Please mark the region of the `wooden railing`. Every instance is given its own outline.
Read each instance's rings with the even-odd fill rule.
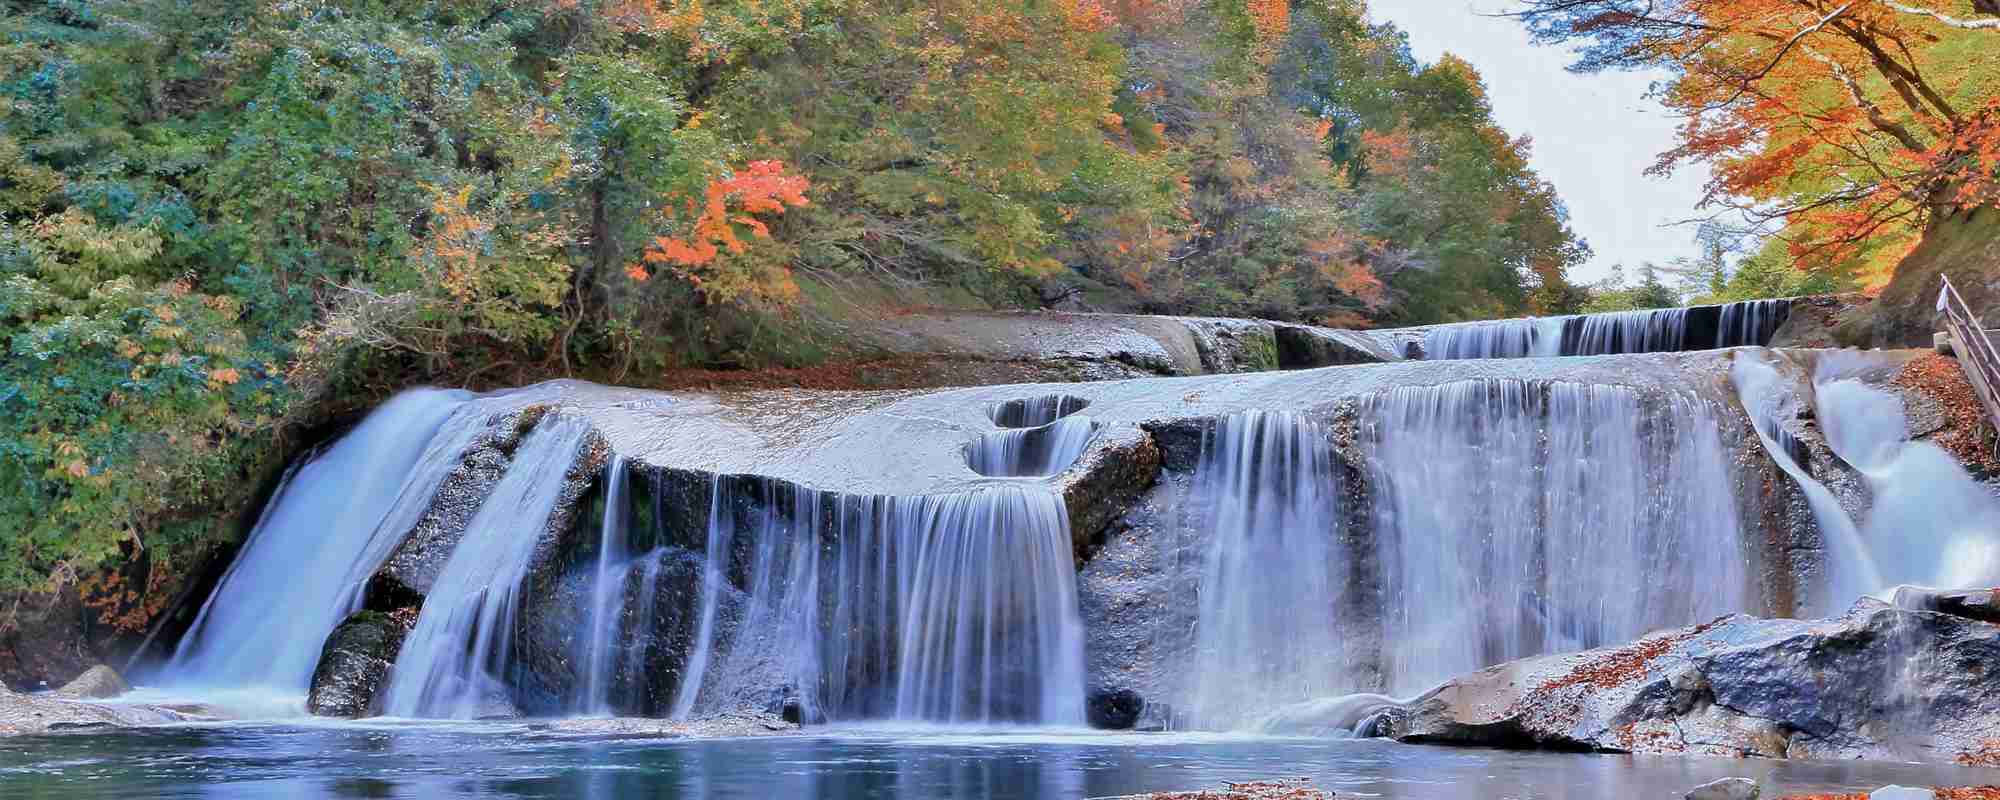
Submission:
[[[1939,306],[1945,318],[1946,330],[1951,335],[1953,352],[1958,356],[1962,370],[1973,387],[1987,413],[1987,424],[1993,431],[2000,432],[2000,386],[2000,355],[1977,316],[1973,314],[1948,278],[1943,278]]]

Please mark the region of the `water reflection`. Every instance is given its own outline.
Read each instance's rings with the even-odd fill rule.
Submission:
[[[328,725],[250,725],[172,728],[0,741],[0,797],[38,800],[151,797],[258,798],[494,798],[498,800],[606,800],[635,797],[758,800],[793,798],[1024,800],[1113,797],[1146,792],[1215,787],[1226,781],[1309,776],[1314,786],[1345,796],[1498,800],[1554,800],[1675,796],[1692,786],[1722,777],[1745,776],[1762,781],[1766,793],[1857,791],[1890,784],[2000,784],[2000,771],[1908,764],[1599,756],[1406,746],[1386,742],[1259,738],[1231,735],[1099,735],[1082,732],[981,734],[863,729],[813,737],[703,741],[580,739],[527,725]]]

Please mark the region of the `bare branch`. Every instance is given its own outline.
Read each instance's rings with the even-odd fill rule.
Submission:
[[[1942,24],[1952,27],[1975,30],[2000,30],[2000,18],[1971,20],[1950,16],[1936,10],[1906,5],[1888,0],[1883,0],[1884,5],[1899,12],[1928,17]]]

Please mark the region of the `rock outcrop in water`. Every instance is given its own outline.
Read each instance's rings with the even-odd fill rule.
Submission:
[[[1841,617],[1815,620],[1765,619],[1739,615],[1648,636],[1628,645],[1514,661],[1461,677],[1420,698],[1390,732],[1401,741],[1642,753],[1832,759],[1849,758],[1990,764],[2000,752],[2000,683],[1992,680],[1992,665],[2000,662],[2000,626],[1966,617],[1897,608],[1865,599]]]
[[[385,613],[365,609],[349,617],[329,635],[310,685],[306,702],[307,712],[319,716],[355,718],[371,715],[379,710],[378,693],[385,682],[408,632],[410,620],[399,620]]]
[[[15,693],[0,685],[0,737],[49,733],[88,732],[111,728],[156,725],[177,722],[215,719],[210,709],[131,703],[108,703],[53,696]]]
[[[57,691],[58,696],[75,699],[103,699],[115,697],[130,691],[130,687],[117,671],[106,665],[99,665],[92,667]]]

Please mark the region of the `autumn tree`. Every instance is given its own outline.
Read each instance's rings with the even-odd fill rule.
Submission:
[[[1926,228],[1954,212],[2000,200],[2000,8],[1981,0],[1525,0],[1518,13],[1540,41],[1578,46],[1577,69],[1665,68],[1674,76],[1659,97],[1685,117],[1678,146],[1662,155],[1653,170],[1664,173],[1693,161],[1712,169],[1705,206],[1750,217],[1784,238],[1794,258],[1817,270],[1860,267],[1880,280]]]

